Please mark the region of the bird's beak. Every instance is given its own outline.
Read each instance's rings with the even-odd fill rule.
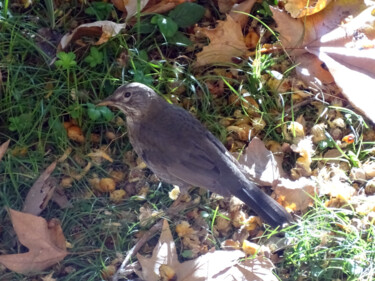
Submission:
[[[111,96],[107,98],[97,104],[97,106],[115,106],[115,104],[111,98]]]

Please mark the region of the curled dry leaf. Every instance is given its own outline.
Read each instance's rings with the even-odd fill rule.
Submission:
[[[275,193],[278,197],[279,203],[283,205],[287,209],[293,211],[303,211],[313,204],[313,199],[315,195],[316,191],[316,184],[312,179],[302,177],[296,181],[292,181],[288,179],[282,178],[274,189]]]
[[[10,209],[9,211],[14,229],[20,242],[30,250],[25,253],[0,256],[0,263],[7,267],[9,269],[18,273],[24,274],[41,271],[46,269],[64,259],[67,254],[65,238],[58,220],[53,219],[49,223],[43,218],[29,214],[20,212]]]
[[[81,25],[74,29],[72,33],[64,35],[61,40],[58,49],[63,50],[71,43],[84,36],[100,37],[99,40],[93,45],[100,45],[108,41],[112,37],[120,33],[121,30],[125,28],[126,24],[120,24],[109,21],[97,21],[95,22]]]
[[[56,166],[57,162],[55,161],[47,167],[47,168],[38,178],[30,189],[26,197],[23,209],[23,212],[28,213],[35,215],[38,215],[44,210],[52,196],[57,185],[57,181],[55,178],[49,177],[54,170]]]
[[[256,0],[246,0],[240,3],[234,4],[229,14],[233,19],[235,21],[240,24],[240,25],[243,29],[246,25],[249,19],[249,16],[245,13],[250,13],[251,10],[253,6],[256,2]]]
[[[10,141],[9,139],[8,141],[7,141],[0,146],[0,162],[1,160],[8,148]]]
[[[299,18],[311,15],[316,13],[320,11],[326,7],[331,1],[332,0],[319,0],[315,1],[303,0],[288,0],[286,4],[285,5],[285,10],[289,12],[293,18]]]
[[[95,152],[91,152],[86,156],[92,157],[90,158],[94,158],[98,157],[103,158],[108,161],[112,163],[113,161],[113,159],[104,151],[99,149],[97,150],[93,151]]]
[[[335,81],[351,104],[374,121],[375,115],[372,104],[368,102],[369,92],[375,80],[375,36],[374,27],[375,19],[373,15],[374,5],[372,1],[355,0],[351,1],[336,0],[319,13],[299,19],[294,19],[281,10],[271,7],[273,17],[277,24],[277,30],[280,34],[280,39],[284,48],[293,50],[292,55],[297,57],[296,61],[302,61],[301,56],[306,56],[307,52],[314,55],[327,66]],[[318,89],[322,87],[321,83],[314,81],[316,74],[325,72],[312,70],[313,65],[320,67],[321,63],[309,63],[304,73],[314,73],[314,75],[301,75],[299,76],[314,89]],[[349,21],[346,16],[350,14],[353,18]],[[322,79],[318,77],[321,82],[327,78],[323,75]]]
[[[142,272],[136,272],[139,276],[145,280],[152,281],[160,280],[160,268],[163,264],[162,270],[166,265],[173,270],[175,276],[178,276],[178,280],[185,281],[228,280],[262,280],[277,281],[276,277],[272,274],[273,264],[269,259],[260,256],[254,259],[248,259],[243,262],[237,260],[246,256],[241,250],[230,250],[226,251],[222,250],[216,251],[212,251],[195,259],[187,261],[183,263],[179,262],[173,238],[169,228],[168,222],[164,220],[162,233],[150,259],[138,254],[136,255],[142,267]]]
[[[265,145],[261,140],[257,138],[253,138],[243,154],[239,157],[239,163],[243,165],[243,167],[252,180],[258,184],[272,186],[275,181],[285,174],[281,167],[281,163],[274,157],[273,153],[266,149]]]
[[[247,49],[242,32],[242,29],[239,23],[235,22],[230,15],[227,15],[226,21],[218,21],[218,26],[214,29],[208,29],[204,28],[200,30],[211,40],[208,46],[205,46],[201,52],[197,54],[197,59],[195,65],[195,67],[203,66],[208,64],[217,63],[228,63],[232,62],[232,57],[240,57],[246,53]]]
[[[74,125],[72,126],[71,126],[66,129],[67,131],[68,138],[79,143],[83,143],[85,142],[85,138],[82,131],[80,127]]]
[[[160,0],[162,1],[157,0],[155,1],[150,1],[148,4],[144,9],[143,14],[151,14],[156,13],[160,14],[165,13],[171,10],[176,7],[176,6],[185,2],[187,2],[187,0]]]
[[[140,7],[140,12],[146,6],[149,1],[150,0],[143,0],[139,1],[135,0],[112,0],[112,2],[116,8],[123,12],[127,12],[126,20],[127,20],[132,17],[137,13],[137,6],[139,3]]]

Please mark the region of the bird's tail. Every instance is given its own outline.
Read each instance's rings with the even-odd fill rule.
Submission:
[[[279,204],[273,199],[252,183],[248,182],[245,187],[237,190],[237,194],[233,194],[241,200],[247,205],[265,221],[265,222],[273,227],[281,226],[282,227],[292,222],[293,220],[292,216]]]

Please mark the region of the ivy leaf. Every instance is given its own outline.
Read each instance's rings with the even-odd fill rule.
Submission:
[[[156,30],[155,24],[153,24],[150,22],[142,22],[138,23],[138,22],[134,25],[133,29],[138,32],[138,31],[142,34],[149,34]]]
[[[202,6],[194,3],[186,2],[179,5],[168,14],[168,15],[178,26],[183,28],[188,27],[198,22],[203,16],[205,12],[205,8]]]
[[[8,127],[10,131],[14,131],[21,132],[32,127],[33,123],[33,117],[32,113],[24,113],[20,115],[15,117],[9,117],[9,127]]]
[[[108,3],[102,2],[91,2],[91,6],[85,9],[85,13],[88,15],[95,15],[97,20],[99,21],[102,20],[106,20],[109,16],[111,12],[113,9],[113,5]]]
[[[167,17],[160,15],[156,15],[151,19],[151,23],[156,24],[157,24],[158,27],[161,33],[166,37],[171,37],[177,32],[178,28],[178,26],[175,21],[168,17]]]
[[[106,121],[111,121],[114,117],[114,115],[112,111],[107,107],[100,107],[99,110],[101,114]]]
[[[174,44],[180,46],[191,46],[193,43],[181,32],[177,31],[173,37],[168,38],[168,42],[172,44]]]
[[[68,107],[68,111],[70,115],[73,119],[75,119],[79,118],[82,114],[82,109],[81,105],[73,104]]]
[[[90,50],[90,55],[87,56],[84,61],[90,64],[91,67],[95,67],[95,66],[103,63],[103,53],[99,51],[96,47],[91,47]]]
[[[72,52],[67,53],[63,52],[59,52],[56,56],[60,59],[55,62],[56,65],[65,69],[69,69],[77,65],[77,63],[75,60],[76,57],[74,53]]]
[[[94,121],[98,120],[101,116],[101,112],[98,110],[94,108],[89,108],[87,111],[89,118],[93,121]]]

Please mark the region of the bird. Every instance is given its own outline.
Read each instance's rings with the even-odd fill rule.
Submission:
[[[113,94],[98,103],[98,106],[107,106],[117,108],[126,115],[126,122],[129,140],[136,153],[145,162],[147,166],[158,178],[167,183],[179,186],[182,190],[194,186],[204,188],[226,197],[235,196],[246,204],[268,224],[273,227],[284,227],[293,221],[291,214],[283,207],[258,187],[246,177],[243,168],[219,140],[196,119],[191,113],[180,107],[169,103],[151,88],[141,83],[133,82],[118,87]]]

